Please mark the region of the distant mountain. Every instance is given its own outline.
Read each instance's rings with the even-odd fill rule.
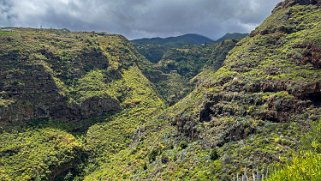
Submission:
[[[222,37],[215,41],[217,42],[221,42],[225,40],[236,39],[242,39],[246,37],[247,36],[249,35],[246,33],[228,33],[226,34]]]
[[[154,44],[165,46],[174,47],[178,47],[188,45],[198,45],[210,43],[214,42],[213,40],[207,37],[201,35],[195,34],[186,34],[184,35],[179,36],[175,37],[161,38],[146,38],[134,40],[132,40],[133,43],[137,45],[137,44],[141,44],[146,45],[144,44],[149,44],[156,45]]]
[[[198,46],[206,44],[213,44],[222,42],[225,40],[230,40],[234,39],[239,40],[247,36],[249,34],[235,33],[228,33],[219,39],[215,41],[207,37],[201,35],[195,34],[187,34],[175,37],[161,38],[146,38],[133,40],[131,41],[137,49],[140,54],[141,54],[152,63],[158,63],[169,50],[175,48],[185,48],[189,46]]]

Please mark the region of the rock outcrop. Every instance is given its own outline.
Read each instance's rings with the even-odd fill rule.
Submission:
[[[248,139],[265,134],[263,130],[273,127],[274,130],[268,130],[277,135],[287,131],[299,132],[286,127],[286,131],[275,131],[284,125],[295,125],[301,129],[305,129],[308,124],[321,118],[320,109],[321,102],[320,39],[320,1],[308,0],[287,0],[280,3],[271,16],[248,37],[241,41],[229,54],[222,68],[215,72],[204,72],[198,77],[199,81],[198,88],[189,96],[175,106],[176,115],[172,121],[180,135],[192,140],[199,140],[212,147],[228,147],[236,142],[242,147],[245,139],[255,145]],[[259,146],[271,144],[267,142]],[[256,155],[263,158],[263,154]]]
[[[0,99],[5,101],[0,102],[0,125],[5,125],[18,123],[26,120],[47,118],[57,120],[75,120],[87,119],[121,111],[121,101],[114,95],[110,95],[108,84],[110,82],[122,79],[121,74],[123,70],[135,65],[137,57],[133,52],[130,52],[132,48],[127,44],[127,40],[120,36],[104,35],[85,33],[79,33],[63,32],[59,30],[50,30],[16,29],[8,34],[1,34],[0,39]],[[103,81],[96,83],[95,77],[91,78],[86,78],[92,74],[95,75],[95,72],[101,72]],[[79,84],[85,87],[78,91]],[[19,33],[23,34],[23,37],[18,36]],[[46,42],[50,39],[50,43]],[[100,90],[103,86],[104,90]]]

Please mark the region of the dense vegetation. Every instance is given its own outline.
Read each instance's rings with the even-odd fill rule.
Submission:
[[[227,180],[245,172],[251,173],[256,170],[270,170],[277,163],[286,163],[291,156],[300,150],[298,141],[310,129],[309,125],[320,116],[320,96],[319,83],[321,79],[317,61],[313,58],[304,56],[318,56],[307,44],[319,44],[320,8],[314,5],[295,5],[278,8],[271,17],[270,17],[248,37],[243,40],[231,51],[222,68],[215,72],[208,68],[195,78],[198,83],[198,88],[177,104],[170,108],[158,118],[165,119],[160,125],[164,128],[156,133],[157,138],[147,129],[144,143],[132,146],[114,157],[118,166],[105,165],[102,169],[88,176],[88,180],[98,178],[103,179],[115,177],[122,175],[130,179],[169,178],[184,179],[198,179],[209,180],[214,179]],[[282,27],[291,27],[300,24],[300,29],[289,32]],[[137,162],[131,163],[132,157]],[[175,128],[167,125],[172,124]]]
[[[321,10],[319,1],[287,0],[278,5],[271,16],[267,19],[247,37],[238,42],[231,40],[224,41],[218,44],[170,48],[158,63],[149,62],[137,52],[130,42],[121,36],[92,33],[72,33],[65,30],[44,30],[15,28],[10,31],[0,29],[0,141],[0,180],[7,180],[202,180],[234,180],[239,176],[253,176],[258,180],[263,177],[269,180],[318,180],[320,176],[320,164],[321,72],[320,68],[321,32]],[[186,85],[185,79],[190,79],[196,85],[192,92],[171,107],[166,107],[165,102],[177,99],[162,91],[161,86],[170,92],[176,92]]]
[[[105,128],[112,132],[99,132],[97,124],[94,132],[112,148],[123,148],[130,139],[130,135],[134,133],[137,127],[145,122],[147,117],[162,110],[165,105],[156,92],[154,87],[142,73],[137,66],[137,62],[144,61],[140,55],[131,47],[129,42],[120,36],[91,33],[72,33],[61,30],[16,29],[9,31],[1,31],[0,35],[1,41],[1,74],[1,99],[0,116],[2,128],[1,162],[0,166],[3,177],[7,179],[28,180],[35,179],[42,180],[58,178],[62,174],[82,169],[82,164],[78,167],[76,163],[84,161],[77,156],[91,158],[99,149],[91,150],[89,144],[82,146],[86,140],[94,137],[90,133],[95,127],[90,128],[86,139],[77,139],[68,133],[80,136],[92,125],[99,122],[108,122]],[[66,175],[72,179],[75,175]],[[106,136],[110,136],[109,140]]]
[[[320,169],[321,171],[321,156],[320,152],[321,148],[321,138],[320,134],[321,128],[321,122],[319,121],[312,124],[311,131],[302,138],[300,142],[300,152],[293,155],[293,158],[287,163],[285,167],[279,165],[281,169],[272,174],[269,180],[274,181],[274,180],[283,181],[297,180],[300,181],[308,180],[315,181],[320,179],[321,174]]]
[[[40,180],[53,179],[54,177],[71,168],[77,163],[73,161],[75,160],[81,159],[81,153],[80,155],[82,145],[75,137],[65,132],[58,129],[48,128],[43,129],[32,129],[21,132],[5,132],[0,135],[1,142],[0,151],[0,160],[1,164],[0,168],[0,178],[5,181],[16,180]]]
[[[98,170],[86,177],[87,180],[115,178],[132,179],[144,179],[161,178],[166,180],[170,179],[203,180],[228,180],[244,173],[256,173],[263,174],[274,171],[279,165],[290,162],[289,158],[304,150],[300,145],[299,140],[312,128],[308,126],[320,117],[320,71],[316,58],[318,53],[313,51],[317,47],[311,48],[305,44],[318,44],[320,29],[320,7],[313,5],[299,5],[295,3],[290,6],[279,6],[269,18],[248,37],[241,41],[229,54],[222,68],[217,71],[206,69],[194,79],[198,82],[197,88],[188,96],[161,114],[150,126],[140,129],[144,131],[137,135],[142,142],[129,144],[128,148],[114,155],[112,159],[118,165],[113,165],[107,162]],[[310,157],[295,156],[302,166],[312,159],[314,164],[309,167],[314,173],[318,168],[318,156],[305,153]],[[284,171],[276,172],[272,179],[277,179],[289,173],[285,167]],[[291,27],[300,25],[300,29],[291,31],[284,31],[284,27]],[[297,172],[301,179],[310,178]],[[295,158],[293,164],[297,163]]]
[[[145,62],[141,62],[140,66],[147,77],[157,88],[158,91],[164,100],[171,106],[192,91],[194,87],[194,83],[191,79],[202,71],[204,67],[216,70],[222,66],[227,54],[236,44],[242,36],[238,34],[233,34],[234,36],[225,35],[222,40],[215,43],[211,41],[203,41],[209,44],[201,44],[202,37],[187,35],[189,41],[186,40],[186,44],[175,43],[183,41],[181,39],[186,36],[174,38],[162,39],[163,41],[157,41],[154,39],[145,39],[132,41],[140,53],[146,57],[150,62],[149,64]],[[232,39],[234,37],[237,39]]]
[[[209,38],[201,35],[195,34],[187,34],[179,36],[175,37],[161,38],[147,38],[132,40],[133,43],[138,45],[142,45],[144,46],[148,44],[157,44],[169,47],[181,47],[187,45],[199,45],[213,42],[214,41]]]

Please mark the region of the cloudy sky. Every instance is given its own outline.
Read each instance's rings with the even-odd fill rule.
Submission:
[[[195,33],[202,34],[214,39],[218,38],[227,32],[249,32],[264,20],[271,12],[274,7],[280,0],[0,0],[0,26],[40,27],[51,28],[67,28],[74,31],[96,31],[122,34],[130,39],[144,37],[159,37],[174,36],[189,33]]]

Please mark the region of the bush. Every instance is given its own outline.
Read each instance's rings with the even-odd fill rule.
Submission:
[[[151,163],[155,161],[156,161],[156,157],[158,156],[159,152],[159,150],[158,149],[154,149],[154,151],[153,149],[149,155],[149,162]]]
[[[218,153],[216,148],[215,148],[211,150],[210,157],[212,161],[213,159],[213,161],[218,159],[220,157]]]
[[[188,143],[185,141],[181,141],[179,145],[181,147],[179,148],[186,149],[188,147]]]

